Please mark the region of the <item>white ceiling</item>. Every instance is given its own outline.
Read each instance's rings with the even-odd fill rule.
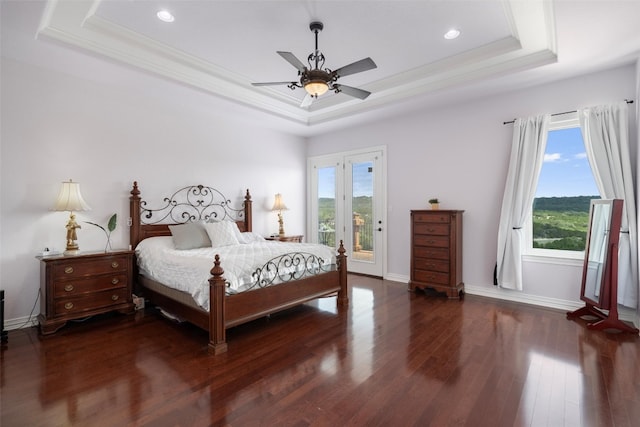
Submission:
[[[487,0],[357,1],[318,0],[314,1],[249,1],[121,0],[71,1],[59,0],[41,4],[37,32],[37,39],[128,65],[162,77],[156,81],[164,85],[171,81],[194,88],[217,99],[245,105],[262,112],[274,123],[284,123],[299,134],[308,135],[438,102],[458,102],[488,93],[560,79],[634,61],[640,54],[640,1],[624,0],[592,1]],[[376,69],[341,78],[340,83],[371,91],[372,95],[363,101],[344,94],[324,94],[308,108],[301,108],[300,103],[305,94],[303,89],[290,90],[286,86],[253,87],[252,82],[297,80],[297,70],[278,55],[275,51],[290,51],[304,63],[314,47],[314,37],[308,26],[312,20],[323,21],[324,29],[319,36],[319,47],[326,57],[325,67],[335,69],[369,56],[378,64]],[[173,23],[159,22],[155,13],[162,8],[168,10],[176,17]],[[460,29],[461,37],[446,41],[442,35],[451,28]],[[3,56],[6,48],[19,48],[3,41]],[[4,16],[3,24],[16,26]]]

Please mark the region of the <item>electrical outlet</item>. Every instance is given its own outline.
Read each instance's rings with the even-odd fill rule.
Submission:
[[[132,294],[132,300],[135,306],[135,310],[139,310],[144,309],[145,305],[145,302],[143,297],[139,297],[134,294]]]

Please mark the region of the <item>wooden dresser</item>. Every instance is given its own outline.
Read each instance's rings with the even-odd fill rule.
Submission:
[[[464,211],[460,210],[411,210],[411,258],[409,290],[413,291],[417,288],[429,288],[446,294],[449,298],[458,299],[464,291],[464,285],[462,277],[462,215]]]
[[[41,311],[38,317],[41,333],[45,335],[53,333],[66,324],[67,321],[116,310],[125,313],[134,313],[134,305],[132,301],[133,261],[133,251],[122,251],[83,253],[78,255],[38,257],[40,264]]]

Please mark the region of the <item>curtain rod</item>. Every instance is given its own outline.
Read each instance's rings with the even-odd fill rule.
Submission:
[[[578,110],[574,110],[572,111],[568,111],[564,112],[556,113],[551,114],[551,116],[556,116],[565,114],[576,113],[577,111]],[[503,125],[511,124],[515,122],[515,118],[514,120],[508,121],[503,122]],[[634,103],[634,100],[630,100],[626,99],[624,100],[627,104],[631,104]]]

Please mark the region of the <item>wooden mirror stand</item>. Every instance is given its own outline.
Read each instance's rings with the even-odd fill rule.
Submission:
[[[593,317],[600,319],[587,324],[588,329],[600,330],[613,329],[638,334],[638,329],[625,323],[618,318],[617,290],[618,284],[618,247],[622,216],[623,200],[616,199],[612,200],[591,200],[590,218],[585,257],[580,298],[586,303],[585,307],[567,313],[567,319],[574,319],[580,317]],[[601,311],[608,309],[608,313]]]

